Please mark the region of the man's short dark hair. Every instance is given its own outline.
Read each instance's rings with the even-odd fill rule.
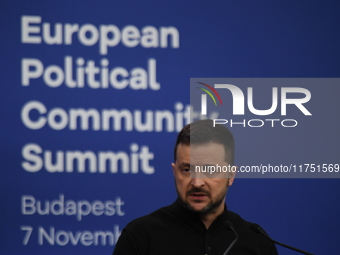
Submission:
[[[179,144],[188,145],[203,145],[212,142],[223,145],[225,149],[225,160],[232,166],[234,163],[234,139],[232,133],[223,125],[217,125],[213,126],[213,121],[209,119],[199,120],[185,126],[178,135],[175,146],[174,153],[174,162],[176,162],[177,156],[177,148]]]

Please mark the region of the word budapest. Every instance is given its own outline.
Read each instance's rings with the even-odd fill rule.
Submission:
[[[40,215],[67,216],[75,216],[78,221],[81,221],[84,216],[92,215],[97,216],[111,216],[115,215],[124,217],[125,213],[122,209],[122,207],[125,203],[120,197],[116,197],[115,201],[110,200],[104,201],[95,200],[92,202],[85,200],[81,200],[77,201],[69,199],[65,200],[64,194],[60,194],[58,199],[52,200],[50,201],[46,200],[43,202],[30,195],[23,195],[21,199],[21,211],[23,215],[32,215],[36,214]]]
[[[295,105],[304,115],[308,116],[312,115],[303,104],[307,103],[311,99],[311,95],[310,91],[304,88],[296,87],[282,87],[280,91],[281,97],[281,116],[287,116],[287,105]],[[253,127],[261,127],[265,125],[265,123],[270,123],[271,127],[274,127],[276,122],[278,122],[284,127],[295,127],[299,123],[294,119],[286,119],[282,120],[274,118],[269,118],[265,119],[255,119],[236,121],[232,119],[229,120],[225,119],[214,119],[214,124],[225,124],[230,123],[230,127],[238,125]],[[235,85],[227,84],[215,84],[213,88],[222,89],[228,89],[231,93],[233,102],[232,109],[232,115],[245,115],[245,97],[241,89]],[[272,87],[272,106],[268,109],[255,109],[253,101],[253,87],[247,87],[247,103],[248,109],[252,114],[260,116],[265,116],[273,114],[278,109],[278,87]],[[214,96],[206,90],[207,94],[201,94],[201,115],[207,115],[207,95],[208,93],[213,100]],[[292,93],[302,95],[304,96],[300,98],[288,98],[288,94]],[[220,96],[216,90],[209,86],[209,87],[215,94],[218,98],[222,107],[222,101]],[[263,96],[259,99],[263,100]]]

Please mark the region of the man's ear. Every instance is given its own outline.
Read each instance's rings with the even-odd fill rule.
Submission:
[[[175,163],[172,163],[171,165],[173,172],[174,175],[175,173],[175,167],[176,169]]]
[[[230,173],[229,174],[228,183],[228,187],[232,185],[236,176],[237,171],[238,167],[237,166],[233,166],[231,169]]]

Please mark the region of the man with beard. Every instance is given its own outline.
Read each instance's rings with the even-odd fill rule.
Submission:
[[[228,225],[232,224],[239,238],[227,253],[231,255],[276,255],[277,251],[272,243],[259,234],[251,230],[251,223],[244,220],[238,215],[228,210],[225,203],[228,189],[233,183],[235,175],[234,158],[234,139],[230,131],[223,125],[213,126],[212,120],[200,120],[184,127],[177,137],[174,153],[174,162],[172,166],[178,198],[172,205],[160,209],[146,216],[137,219],[129,223],[123,230],[114,250],[114,255],[176,255],[180,254],[187,255],[223,255],[237,237]],[[222,169],[227,169],[230,171],[216,171],[218,165]]]

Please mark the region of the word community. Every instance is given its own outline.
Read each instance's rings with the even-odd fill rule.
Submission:
[[[23,106],[21,113],[21,119],[23,124],[30,129],[37,130],[47,126],[55,130],[61,130],[65,129],[76,130],[85,130],[106,131],[110,130],[117,131],[122,131],[153,132],[160,132],[164,131],[169,132],[179,132],[183,126],[191,122],[190,116],[197,117],[198,114],[193,111],[189,105],[185,106],[178,101],[174,106],[175,111],[163,110],[145,110],[147,111],[135,110],[131,111],[127,109],[104,109],[98,110],[94,108],[87,109],[83,108],[76,108],[64,109],[59,107],[55,107],[51,109],[46,108],[44,104],[38,101],[30,101]]]

